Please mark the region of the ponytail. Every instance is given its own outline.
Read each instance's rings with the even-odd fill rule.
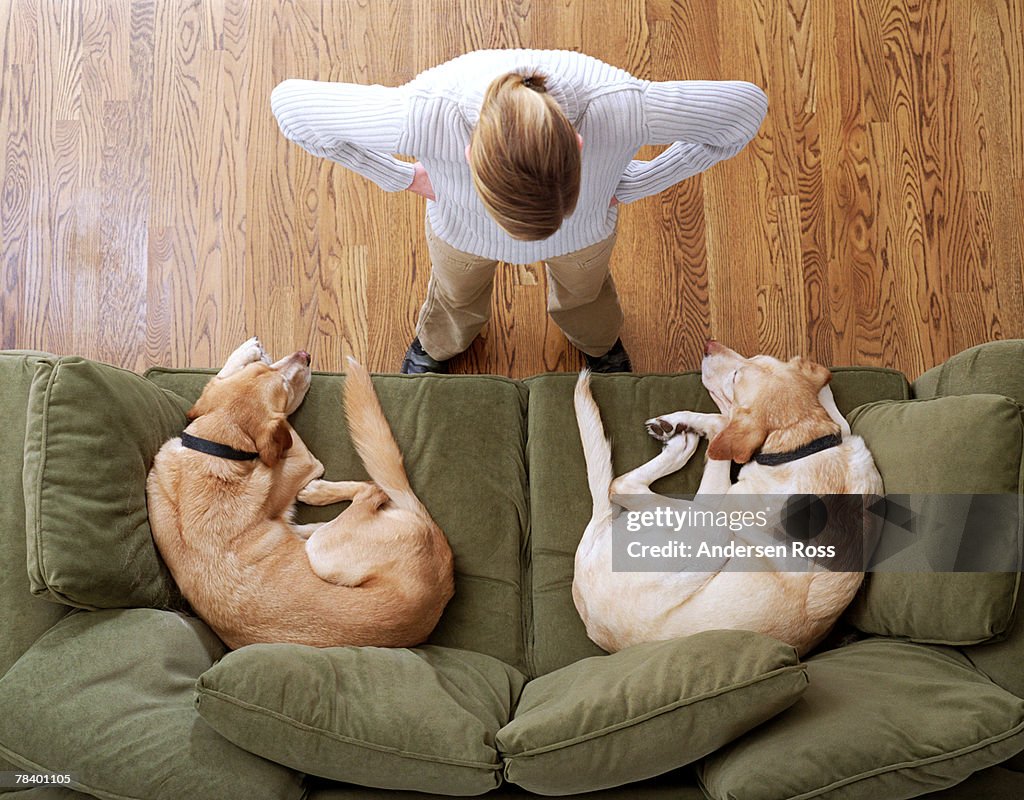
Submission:
[[[471,136],[470,167],[475,187],[487,211],[514,239],[539,240],[547,238],[557,231],[565,218],[575,209],[580,187],[581,156],[576,132],[558,104],[548,92],[546,75],[535,72],[525,74],[513,72],[497,77],[487,89],[481,108],[479,121]]]

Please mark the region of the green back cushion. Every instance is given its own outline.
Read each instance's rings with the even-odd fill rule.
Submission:
[[[519,672],[488,655],[433,646],[411,649],[390,649],[367,647],[317,648],[278,644],[249,646],[228,655],[198,680],[196,704],[200,715],[225,737],[248,750],[309,774],[365,786],[465,796],[484,793],[501,783],[501,761],[495,746],[494,735],[509,719],[526,679]]]
[[[591,502],[572,399],[576,374],[551,374],[527,380],[530,390],[528,453],[529,457],[532,530],[530,541],[533,564],[533,668],[538,675],[603,652],[589,640],[572,600],[571,587],[575,549],[590,518]],[[643,421],[657,415],[684,409],[702,412],[718,412],[695,372],[674,376],[595,375],[592,381],[593,393],[601,409],[606,434],[611,438],[615,475],[619,475],[644,463],[660,451],[660,445],[645,432]],[[834,369],[832,387],[838,407],[845,413],[856,406],[876,399],[903,399],[909,395],[905,377],[889,369]],[[703,470],[705,442],[683,470],[656,482],[652,488],[659,493],[693,493],[697,490]]]
[[[953,357],[946,363],[928,371],[914,382],[914,395],[923,398],[967,394],[978,392],[1005,395],[1024,405],[1024,339],[992,342],[971,348]],[[963,650],[976,665],[1003,687],[1020,696],[1024,696],[1024,671],[1019,667],[1024,661],[1024,614],[1017,613],[1010,631],[1002,641],[985,643]]]
[[[988,393],[1008,396],[1024,404],[1024,340],[1017,339],[986,343],[966,350],[952,357],[944,363],[926,372],[913,383],[914,396],[923,399],[938,396],[948,396],[979,393]]]
[[[707,758],[701,772],[702,783],[713,800],[783,800],[821,798],[850,800],[917,797],[956,784],[975,772],[1003,761],[1024,748],[1024,701],[1000,688],[974,670],[965,659],[954,651],[889,640],[869,640],[816,656],[808,662],[810,688],[790,709]]]
[[[286,800],[305,796],[300,775],[254,755],[228,742],[198,716],[193,704],[195,680],[225,651],[223,645],[201,621],[168,611],[129,609],[71,613],[44,634],[0,681],[0,757],[22,769],[72,773],[73,787],[96,797],[159,800],[261,800]]]
[[[372,379],[403,456],[412,486],[448,538],[455,556],[456,592],[429,641],[433,644],[482,652],[525,671],[522,595],[523,566],[520,556],[528,527],[524,454],[526,391],[521,384],[502,378],[478,376],[378,376]],[[324,463],[328,480],[362,480],[368,477],[350,442],[342,408],[343,376],[316,373],[304,403],[290,420],[316,457]],[[147,374],[155,383],[191,400],[198,397],[210,373],[154,370]],[[299,504],[296,520],[303,523],[333,519],[344,506],[309,507]]]
[[[996,395],[966,395],[926,400],[874,403],[857,409],[850,417],[853,432],[863,437],[873,455],[887,495],[1002,494],[1017,496],[1021,490],[1024,429],[1017,403]],[[965,507],[960,497],[949,501],[934,499],[916,508],[911,540],[923,546],[899,552],[884,564],[886,570],[870,573],[848,613],[848,619],[863,632],[937,643],[971,644],[1004,634],[1010,626],[1016,602],[1018,574],[1014,572],[919,572],[911,558],[931,548],[937,561],[950,548],[944,543],[929,548],[929,532],[953,530],[950,510]],[[1011,497],[1009,514],[964,520],[964,547],[999,544],[1017,554],[1021,540],[1021,518]],[[885,553],[892,537],[907,536],[899,527],[885,526],[880,548]]]
[[[793,704],[807,687],[806,671],[791,647],[766,636],[744,631],[711,631],[680,639],[636,645],[611,655],[590,657],[532,680],[524,690],[512,722],[498,732],[497,741],[505,761],[505,778],[531,791],[546,795],[561,795],[605,789],[657,775],[695,761]]]
[[[148,522],[145,488],[146,478],[158,449],[185,426],[189,404],[132,372],[73,357],[38,362],[32,381],[24,443],[24,491],[28,573],[33,593],[62,603],[85,608],[140,607],[180,607],[181,597],[153,542]]]

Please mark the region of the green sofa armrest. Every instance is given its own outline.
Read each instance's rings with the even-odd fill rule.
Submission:
[[[25,435],[26,415],[33,378],[39,366],[52,363],[56,358],[47,354],[25,351],[0,352],[0,384],[5,388],[0,395],[0,416],[5,422],[0,428],[0,451],[3,455],[0,464],[0,562],[6,566],[0,573],[0,629],[5,633],[0,638],[0,677],[4,674],[39,637],[70,610],[67,606],[46,601],[32,595],[26,568],[26,537],[23,486],[23,444]]]

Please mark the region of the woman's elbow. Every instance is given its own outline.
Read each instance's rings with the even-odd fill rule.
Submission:
[[[743,81],[738,81],[734,84],[735,97],[745,112],[737,116],[738,130],[738,136],[744,141],[750,141],[755,137],[760,128],[767,113],[769,104],[768,97],[764,90],[755,84]]]
[[[270,98],[271,109],[284,136],[290,140],[299,142],[304,139],[303,133],[304,125],[302,120],[305,110],[308,106],[308,101],[305,97],[304,85],[307,81],[296,79],[289,79],[280,83],[272,90]]]

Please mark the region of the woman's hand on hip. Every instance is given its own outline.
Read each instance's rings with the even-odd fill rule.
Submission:
[[[429,176],[423,165],[419,162],[415,162],[413,166],[414,168],[414,176],[412,182],[407,190],[430,200],[436,199]]]

